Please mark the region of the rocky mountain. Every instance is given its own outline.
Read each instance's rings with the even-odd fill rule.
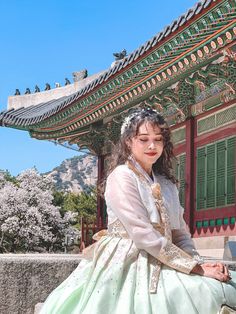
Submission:
[[[55,168],[50,172],[47,173],[47,175],[53,178],[55,182],[56,188],[59,190],[69,191],[73,192],[78,193],[82,191],[88,191],[91,186],[95,186],[97,182],[97,157],[90,155],[79,155],[81,156],[76,156],[72,158],[64,160],[59,166]]]

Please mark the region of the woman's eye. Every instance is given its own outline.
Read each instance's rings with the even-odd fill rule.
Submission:
[[[145,139],[140,139],[141,142],[147,142],[149,140]]]

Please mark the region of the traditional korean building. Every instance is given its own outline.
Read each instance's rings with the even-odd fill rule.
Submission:
[[[104,161],[110,152],[111,144],[116,142],[119,136],[120,124],[126,113],[131,107],[148,105],[160,111],[167,119],[171,128],[177,161],[175,165],[176,175],[179,180],[180,200],[186,211],[185,218],[194,237],[217,235],[231,236],[236,234],[235,181],[236,84],[236,0],[203,0],[188,11],[133,52],[117,61],[107,70],[91,77],[84,77],[67,86],[27,95],[9,97],[8,111],[0,113],[0,125],[29,132],[30,136],[39,140],[48,140],[68,145],[77,145],[79,149],[87,148],[98,156],[98,167],[99,179],[104,175]],[[106,216],[103,200],[98,200],[98,220],[105,224]]]

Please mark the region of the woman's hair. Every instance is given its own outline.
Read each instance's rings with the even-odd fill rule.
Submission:
[[[173,149],[173,145],[170,139],[170,130],[163,116],[156,111],[150,108],[136,108],[129,112],[129,115],[125,119],[121,127],[121,135],[118,143],[114,147],[110,158],[109,159],[109,167],[107,170],[107,176],[116,166],[123,164],[127,161],[131,154],[130,149],[128,145],[128,141],[137,136],[140,126],[145,123],[150,123],[153,127],[158,126],[161,130],[161,134],[163,138],[163,150],[162,154],[158,160],[153,164],[153,170],[155,174],[159,174],[163,175],[174,183],[178,182],[177,181],[172,172],[172,159],[174,158]]]

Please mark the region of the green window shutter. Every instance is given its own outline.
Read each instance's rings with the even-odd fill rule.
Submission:
[[[220,206],[225,205],[225,197],[226,193],[225,186],[226,182],[225,178],[226,170],[226,142],[224,139],[223,141],[217,142],[216,147],[217,168],[216,179],[216,206]]]
[[[236,201],[234,200],[235,186],[235,141],[236,137],[235,137],[227,140],[227,168],[226,173],[227,171],[227,204],[232,204]]]
[[[177,156],[176,155],[174,160],[173,158],[172,165],[174,172],[174,174],[176,178],[177,180],[179,176],[179,157]]]
[[[185,174],[186,158],[186,154],[184,154],[180,156],[179,161],[180,159],[179,168],[179,177],[178,179],[180,184],[179,193],[180,202],[181,206],[185,207]]]
[[[179,182],[179,195],[180,203],[184,208],[185,206],[185,174],[186,158],[186,154],[184,154],[176,156],[176,160],[173,161],[173,165],[174,173],[176,178]]]
[[[197,190],[197,200],[196,198],[197,206],[196,205],[197,210],[199,210],[205,208],[205,199],[206,179],[205,162],[206,160],[205,147],[201,148],[200,147],[197,151],[197,179],[196,177],[197,182],[196,186]]]
[[[212,144],[207,146],[207,180],[206,199],[206,208],[211,208],[215,206],[215,144]]]

